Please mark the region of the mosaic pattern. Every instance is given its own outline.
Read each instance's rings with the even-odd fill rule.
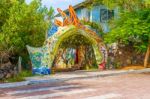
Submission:
[[[44,55],[43,52],[43,48],[42,47],[40,48],[35,48],[28,46],[27,47],[27,48],[29,52],[30,58],[32,62],[32,70],[33,74],[50,74],[50,67],[49,69],[48,65],[44,65],[41,63],[45,61],[43,59]]]
[[[35,74],[48,74],[50,73],[50,69],[52,66],[55,58],[59,50],[59,46],[61,42],[66,36],[75,34],[74,32],[70,32],[73,34],[69,34],[71,33],[67,31],[74,30],[76,30],[76,27],[71,25],[69,26],[63,27],[59,27],[57,32],[55,33],[46,40],[45,44],[46,45],[40,48],[36,48],[28,46],[27,46],[30,56],[32,62],[33,72]],[[95,39],[95,42],[96,43],[92,45],[94,52],[97,64],[98,66],[101,63],[102,59],[101,51],[100,50],[98,44]],[[69,62],[66,64],[74,64],[75,55],[75,51],[72,49],[67,49],[66,53],[61,56],[66,59]],[[79,33],[83,34],[82,35],[86,37],[90,40],[94,40],[93,38],[91,38],[89,34],[83,31]],[[63,59],[60,58],[59,65],[63,65],[65,67],[63,60]]]
[[[103,59],[102,60],[101,47],[100,43],[102,43],[102,41],[100,37],[94,31],[87,27],[81,24],[72,6],[69,6],[69,10],[70,16],[68,16],[60,9],[59,8],[57,9],[60,14],[63,18],[64,19],[63,22],[60,21],[56,19],[54,22],[55,22],[55,26],[54,24],[51,29],[48,32],[48,37],[43,47],[39,48],[35,48],[33,47],[27,46],[27,48],[29,52],[32,63],[33,71],[34,74],[50,74],[50,68],[54,65],[56,65],[53,63],[59,64],[62,66],[66,65],[64,63],[64,61],[68,66],[68,62],[70,64],[75,64],[72,62],[76,61],[73,59],[79,58],[77,57],[82,56],[78,59],[83,59],[84,55],[79,55],[74,53],[76,52],[72,49],[66,48],[66,50],[65,52],[60,49],[59,47],[62,41],[66,39],[70,36],[77,34],[83,35],[85,37],[94,44],[92,44],[92,45],[96,60],[97,65],[101,64]],[[57,53],[60,51],[60,54]],[[82,52],[81,54],[83,54]],[[65,58],[65,61],[64,60]],[[57,62],[54,62],[55,61]]]
[[[47,35],[48,38],[52,36],[52,35],[58,31],[58,27],[57,26],[53,24],[51,28],[50,29],[49,31],[48,29],[48,37]]]

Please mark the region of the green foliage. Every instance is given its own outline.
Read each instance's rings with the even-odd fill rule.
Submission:
[[[18,82],[25,81],[24,77],[18,75],[16,76],[15,76],[11,78],[5,79],[4,82]]]
[[[145,9],[141,10],[123,13],[120,19],[115,22],[116,26],[115,25],[112,29],[112,31],[105,36],[105,40],[108,44],[109,43],[117,42],[121,44],[133,46],[139,51],[146,51],[146,49],[148,45],[148,41],[150,37],[150,23],[149,25],[150,21],[150,9]]]
[[[26,4],[24,0],[2,0],[4,1],[0,2],[0,5],[4,5],[0,7],[0,15],[2,15],[2,16],[0,20],[0,42],[1,42],[0,46],[1,50],[5,50],[7,48],[13,47],[13,52],[21,54],[23,50],[24,52],[26,49],[26,47],[25,47],[27,44],[37,46],[41,46],[43,43],[45,39],[45,34],[50,24],[51,17],[52,19],[54,10],[52,8],[49,10],[41,5],[41,0],[33,0],[30,4]]]
[[[122,67],[120,62],[115,62],[114,65],[115,70],[116,69],[120,69]]]
[[[59,38],[59,42],[61,43],[56,43],[58,44],[54,47],[59,46],[62,48],[67,48],[65,47],[72,48],[76,48],[81,45],[90,45],[95,43],[95,41],[91,36],[90,38],[88,33],[84,33],[83,31],[73,26],[72,29],[71,29],[68,31],[64,33],[65,34],[60,37],[62,38]],[[54,48],[54,53],[58,52],[56,50],[58,49]],[[93,35],[92,35],[93,37],[95,36]]]
[[[92,41],[91,43],[87,38],[80,34],[75,34],[70,36],[66,39],[64,39],[61,43],[60,47],[65,48],[76,48],[82,45],[92,45]]]
[[[24,70],[18,75],[24,77],[28,77],[33,76],[32,72],[30,71]]]
[[[10,1],[12,0],[1,0],[0,5],[0,34],[2,31],[2,27],[6,21],[9,17],[9,12],[10,6],[11,8],[14,3]]]
[[[150,38],[150,1],[148,0],[93,0],[95,1],[91,0],[93,1],[92,4],[93,5],[103,4],[110,9],[119,8],[119,11],[118,16],[121,17],[116,20],[112,20],[110,21],[111,31],[106,35],[105,35],[104,39],[106,43],[112,43],[117,42],[122,45],[129,46],[134,46],[135,49],[141,52],[146,51],[148,45],[148,41]]]
[[[148,0],[92,0],[93,2],[92,3],[93,5],[98,4],[102,4],[106,6],[111,9],[115,9],[113,8],[118,7],[123,11],[133,11],[139,9],[145,8],[149,8],[150,6],[150,1]]]
[[[81,20],[81,22],[82,24],[90,26],[91,28],[96,30],[99,34],[101,36],[103,36],[104,35],[101,25],[97,23],[88,21]]]

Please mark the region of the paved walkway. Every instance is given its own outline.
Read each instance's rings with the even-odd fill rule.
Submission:
[[[0,87],[0,99],[150,99],[150,93],[149,95],[150,85],[150,73],[142,73],[140,74],[127,74],[114,76],[102,77],[95,78],[79,79],[70,80],[62,82],[54,83],[53,84],[45,83],[33,85],[29,85],[11,88],[5,88],[1,89]]]
[[[38,76],[28,77],[27,76],[26,81],[13,83],[8,83],[0,84],[0,88],[7,88],[20,86],[27,85],[35,84],[46,83],[51,83],[51,84],[53,83],[66,81],[76,79],[91,78],[102,77],[109,76],[118,75],[132,73],[137,73],[150,72],[150,68],[146,68],[148,69],[136,70],[115,70],[99,71],[79,71],[69,72],[57,73],[53,75]]]
[[[110,76],[123,74],[134,73],[150,72],[150,68],[146,68],[148,69],[136,70],[114,70],[98,71],[90,71],[80,70],[72,72],[65,72],[57,73],[53,75],[37,76],[31,77],[27,77],[26,80],[29,81],[38,81],[53,80],[51,81],[60,80],[68,80],[75,79],[88,78],[99,77]]]

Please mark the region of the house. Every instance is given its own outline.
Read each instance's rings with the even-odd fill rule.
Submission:
[[[117,18],[117,13],[118,11],[116,7],[114,10],[108,10],[108,8],[103,5],[95,5],[90,9],[89,9],[86,7],[85,6],[86,3],[89,4],[93,1],[89,0],[87,0],[74,6],[73,7],[76,12],[77,15],[80,20],[86,20],[91,22],[95,22],[101,25],[104,32],[109,32],[108,20],[112,18],[116,18],[115,19]],[[66,10],[64,10],[65,13],[69,15],[69,12],[67,8]],[[58,18],[56,17],[60,17],[60,14],[57,14],[55,17]]]

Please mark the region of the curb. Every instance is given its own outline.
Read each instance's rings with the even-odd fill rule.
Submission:
[[[31,82],[27,81],[21,81],[23,82],[18,82],[10,83],[6,83],[0,84],[0,88],[9,88],[22,86],[27,85]]]
[[[0,88],[10,88],[22,86],[29,85],[39,84],[46,83],[52,83],[50,84],[55,83],[62,82],[70,80],[81,79],[93,78],[100,77],[104,77],[111,76],[120,75],[133,73],[136,74],[141,73],[145,73],[150,72],[150,68],[146,68],[148,69],[137,70],[133,70],[119,71],[116,72],[116,71],[112,73],[97,74],[95,75],[90,76],[76,77],[67,78],[55,79],[56,78],[45,80],[32,80],[19,82],[13,83],[8,83],[0,84]]]

